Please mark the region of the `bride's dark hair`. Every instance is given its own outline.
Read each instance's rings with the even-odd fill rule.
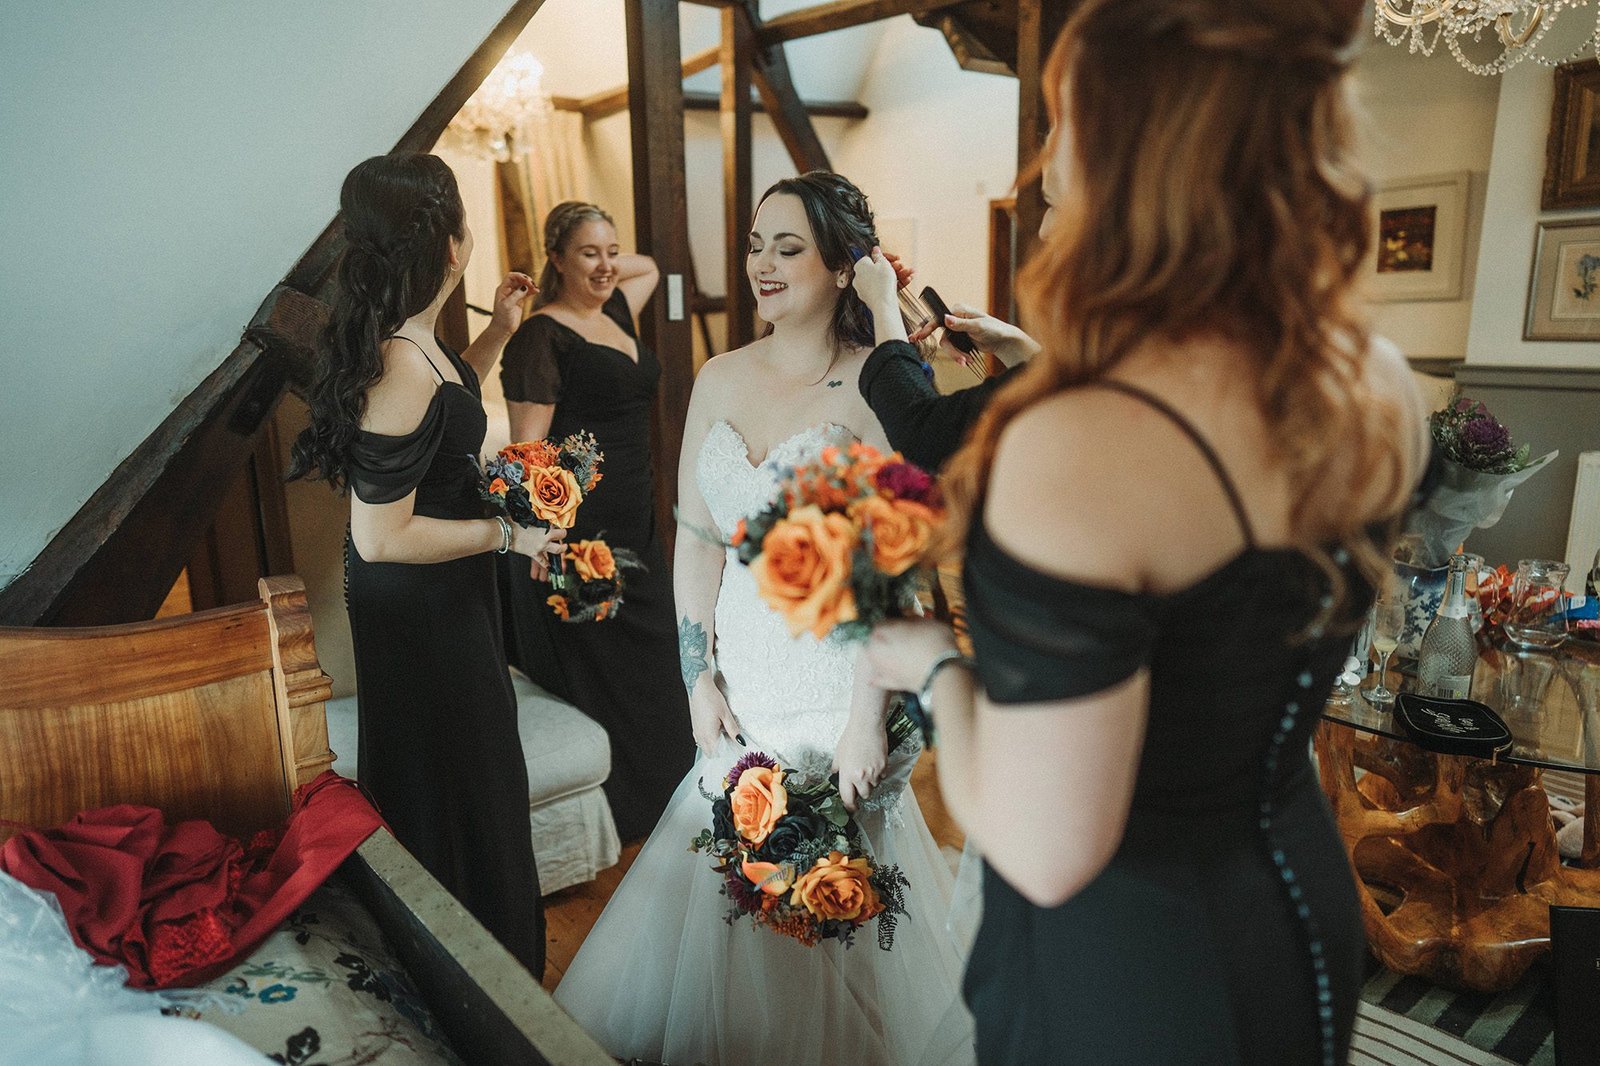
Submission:
[[[413,153],[373,157],[357,165],[346,178],[340,192],[340,215],[348,245],[337,265],[336,295],[309,398],[311,424],[293,443],[288,480],[311,476],[344,488],[350,448],[365,412],[368,390],[384,373],[380,344],[394,335],[408,318],[426,309],[437,298],[449,275],[449,240],[464,237],[464,209],[454,174],[442,159],[429,154]]]
[[[782,193],[797,196],[803,204],[821,259],[829,271],[852,270],[854,263],[879,243],[873,215],[865,195],[849,180],[837,174],[824,171],[811,172],[775,183],[762,196],[757,208],[773,195]],[[830,325],[830,340],[836,353],[845,348],[872,348],[875,336],[871,315],[851,285],[843,287],[835,305]]]

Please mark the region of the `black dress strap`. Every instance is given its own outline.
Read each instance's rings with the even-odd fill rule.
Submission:
[[[426,359],[441,383],[443,383],[447,380],[438,369],[424,348],[417,342],[407,337],[396,335],[392,339],[403,340],[416,346]]]
[[[1119,392],[1139,400],[1165,416],[1189,437],[1212,468],[1228,499],[1243,533],[1247,546],[1255,548],[1256,542],[1252,527],[1237,489],[1215,450],[1191,422],[1165,401],[1144,389],[1116,379],[1102,378],[1093,384]]]

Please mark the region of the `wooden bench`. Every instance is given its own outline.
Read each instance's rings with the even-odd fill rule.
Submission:
[[[329,681],[318,664],[304,587],[296,577],[261,580],[259,602],[144,623],[96,628],[0,628],[0,817],[40,827],[60,824],[79,811],[122,802],[158,807],[170,821],[204,817],[225,832],[242,835],[280,823],[289,810],[293,790],[332,765],[323,705],[330,695]],[[563,1012],[516,961],[384,830],[377,832],[337,872],[371,910],[463,1060],[478,1065],[610,1066],[613,1060]]]

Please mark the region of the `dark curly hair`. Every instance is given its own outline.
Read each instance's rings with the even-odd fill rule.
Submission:
[[[778,181],[763,194],[756,208],[776,193],[794,195],[802,201],[822,261],[829,271],[850,271],[859,257],[870,252],[879,242],[872,211],[864,194],[846,178],[828,171],[812,171],[797,177]],[[845,286],[836,302],[830,325],[830,339],[836,353],[846,347],[871,348],[875,337],[871,314],[851,286]]]
[[[309,397],[311,424],[294,442],[287,480],[313,476],[344,489],[350,449],[365,412],[368,390],[384,373],[380,344],[394,335],[408,318],[426,309],[439,294],[449,275],[449,240],[464,238],[464,208],[453,172],[443,160],[431,154],[413,153],[373,157],[357,165],[346,178],[340,192],[340,213],[347,245],[337,265],[336,294]]]

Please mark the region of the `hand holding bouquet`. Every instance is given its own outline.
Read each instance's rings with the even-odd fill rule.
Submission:
[[[602,539],[580,541],[567,546],[563,555],[563,571],[567,576],[563,591],[551,594],[546,601],[562,622],[602,621],[616,616],[623,603],[624,582],[621,571],[629,569],[643,570],[644,566],[637,553],[627,549],[613,549]]]
[[[592,433],[578,433],[569,436],[558,445],[550,440],[513,443],[503,448],[484,464],[480,494],[519,526],[571,528],[584,496],[600,482],[603,456]],[[562,588],[564,568],[557,562],[551,563],[552,584]]]
[[[691,841],[691,850],[709,852],[724,879],[723,892],[734,906],[729,921],[748,914],[754,922],[813,947],[823,939],[840,939],[848,948],[857,929],[877,919],[879,948],[891,950],[897,916],[905,914],[904,891],[909,885],[897,866],[877,867],[864,848],[860,828],[845,808],[836,785],[829,778],[814,778],[783,767],[763,752],[750,752],[739,758],[723,781],[722,795],[706,795],[712,802],[712,825]]]

